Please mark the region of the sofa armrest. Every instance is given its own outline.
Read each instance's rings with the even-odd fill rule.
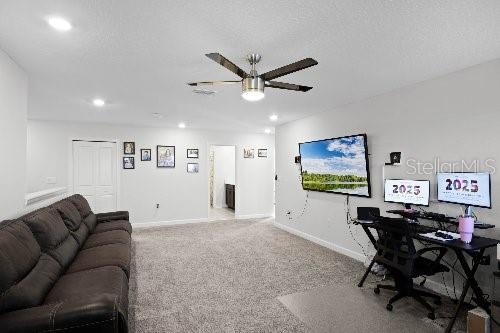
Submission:
[[[98,223],[103,222],[117,220],[124,220],[129,221],[129,212],[127,211],[118,211],[114,212],[100,213],[96,214],[97,221]]]
[[[6,313],[0,315],[0,326],[3,332],[14,333],[21,332],[25,333],[36,332],[51,332],[62,331],[66,332],[99,331],[113,332],[118,333],[123,332],[127,332],[127,315],[119,311],[118,296],[110,294],[102,294],[82,299],[74,299],[27,308]]]

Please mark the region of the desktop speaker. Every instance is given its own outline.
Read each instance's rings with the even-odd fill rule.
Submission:
[[[357,220],[359,220],[364,221],[362,220],[369,221],[374,220],[380,217],[380,209],[376,207],[357,207]]]
[[[393,164],[399,164],[401,161],[401,152],[391,152],[390,155],[390,163]]]

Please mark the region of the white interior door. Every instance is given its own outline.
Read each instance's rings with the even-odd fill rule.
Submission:
[[[116,143],[110,142],[73,141],[73,182],[74,192],[82,194],[88,201],[92,209],[95,213],[115,211],[117,207],[116,182],[117,165],[116,160]]]

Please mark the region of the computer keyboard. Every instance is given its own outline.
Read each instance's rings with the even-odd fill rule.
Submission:
[[[437,230],[437,231],[425,233],[421,233],[420,235],[427,238],[432,239],[443,241],[449,241],[460,238],[460,234],[452,232],[440,230]]]
[[[423,215],[425,217],[439,220],[443,220],[447,218],[446,215],[438,213],[430,212],[424,212]]]

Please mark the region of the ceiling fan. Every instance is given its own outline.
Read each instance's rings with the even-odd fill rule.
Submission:
[[[283,76],[314,66],[319,63],[311,58],[307,58],[279,68],[270,71],[259,75],[255,69],[256,65],[261,59],[261,54],[251,54],[246,57],[252,67],[249,73],[246,72],[225,57],[218,53],[208,53],[206,56],[224,67],[239,76],[242,80],[228,81],[212,81],[192,82],[187,84],[191,86],[195,86],[221,84],[231,84],[242,83],[242,97],[249,101],[257,101],[264,98],[264,89],[265,87],[282,89],[305,92],[313,88],[305,86],[275,81],[273,79]]]

